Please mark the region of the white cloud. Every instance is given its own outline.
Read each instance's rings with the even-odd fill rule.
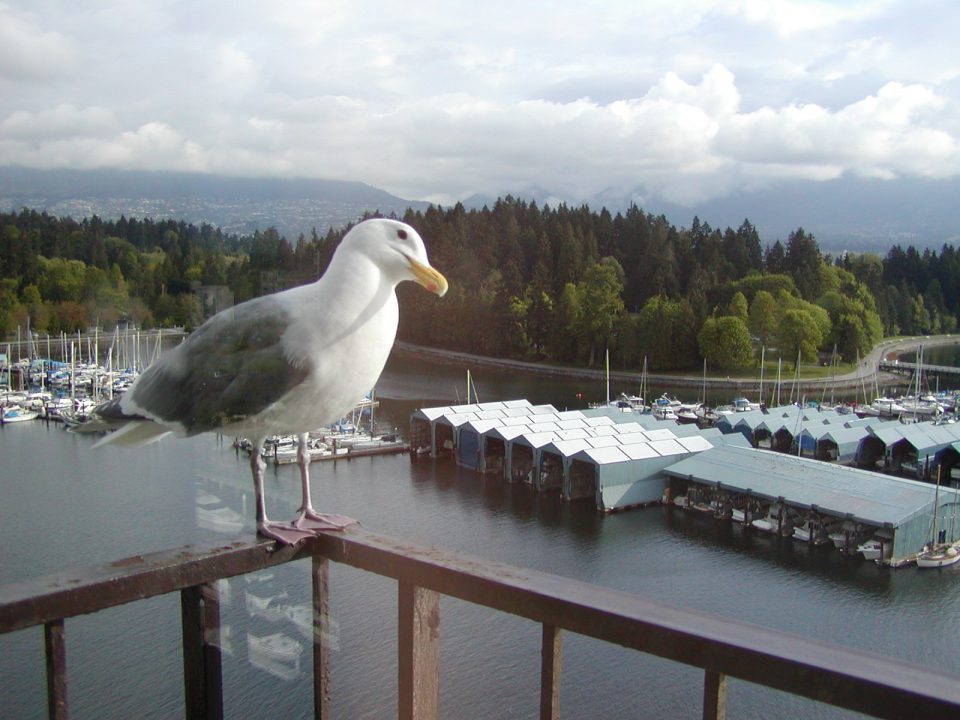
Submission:
[[[579,3],[557,0],[548,11],[536,5],[420,3],[284,1],[267,5],[249,0],[160,5],[133,0],[108,4],[34,0],[27,12],[0,4],[0,67],[7,82],[0,96],[0,144],[4,161],[48,166],[172,168],[224,173],[334,177],[367,182],[408,197],[460,197],[540,186],[575,200],[614,186],[685,203],[787,178],[825,179],[842,175],[943,178],[960,174],[959,68],[951,28],[960,14],[948,0],[933,0],[921,6],[901,0],[848,2],[676,0],[648,3],[610,2],[601,15]],[[33,77],[44,82],[8,82]]]
[[[0,137],[31,142],[56,141],[109,135],[117,130],[116,119],[112,111],[106,108],[94,107],[79,109],[69,104],[62,104],[55,107],[37,112],[16,111],[0,123]]]
[[[4,3],[0,3],[0,79],[11,82],[37,82],[71,75],[76,69],[74,64],[75,54],[71,42],[60,33],[43,29],[43,22],[31,14],[22,12]]]

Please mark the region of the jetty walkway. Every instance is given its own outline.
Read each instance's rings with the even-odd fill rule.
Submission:
[[[789,385],[807,393],[835,390],[842,391],[858,390],[862,387],[870,388],[877,384],[904,383],[904,378],[882,369],[885,364],[894,361],[899,355],[915,351],[922,345],[926,348],[948,345],[960,345],[960,334],[949,335],[904,337],[887,339],[877,344],[853,371],[832,377],[801,378],[796,383],[790,378],[781,378],[781,385]],[[474,367],[489,367],[509,372],[517,372],[567,378],[580,378],[598,382],[604,382],[605,373],[603,369],[574,367],[490,357],[433,348],[397,341],[394,350],[405,354],[429,357],[440,362]],[[646,385],[699,388],[731,390],[738,394],[750,395],[759,389],[759,377],[750,378],[723,376],[684,376],[668,374],[656,374],[647,372]],[[611,383],[639,387],[643,373],[636,371],[610,370]],[[772,386],[774,378],[764,377],[764,386]]]

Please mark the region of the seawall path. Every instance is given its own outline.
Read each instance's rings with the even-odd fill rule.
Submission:
[[[880,359],[892,360],[900,355],[915,351],[922,345],[926,347],[960,344],[960,335],[942,335],[893,338],[882,341],[850,372],[832,377],[800,379],[797,384],[800,392],[807,393],[835,390],[858,390],[865,387],[868,395],[875,384],[903,383],[903,377],[877,371]],[[605,373],[603,369],[574,367],[490,357],[426,347],[398,341],[394,346],[397,352],[428,357],[438,361],[471,368],[490,367],[502,370],[569,378],[580,378],[598,382],[604,382]],[[705,384],[710,389],[726,389],[740,395],[754,396],[760,388],[760,377],[751,378],[720,376],[684,376],[668,374],[656,374],[647,372],[647,385],[700,388]],[[610,382],[619,386],[627,385],[639,389],[643,373],[637,371],[610,370]],[[781,377],[781,385],[794,387],[793,379]],[[763,381],[765,387],[773,386],[774,378],[766,377]]]

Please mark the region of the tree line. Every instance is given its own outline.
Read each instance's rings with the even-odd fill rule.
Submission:
[[[636,369],[646,360],[651,370],[695,369],[705,360],[715,369],[754,365],[761,346],[789,361],[835,351],[846,361],[865,354],[885,335],[955,332],[960,308],[960,257],[950,244],[937,251],[895,246],[884,256],[868,253],[831,255],[822,253],[814,236],[801,228],[766,245],[748,219],[737,228],[715,229],[695,218],[690,228],[680,228],[635,206],[620,214],[562,205],[552,208],[507,197],[484,209],[467,211],[462,205],[407,212],[403,219],[418,229],[427,244],[431,260],[450,280],[450,292],[441,300],[402,285],[400,337],[413,342],[482,354],[594,365],[608,349],[615,366]],[[321,274],[346,228],[289,241],[272,229],[240,237],[205,224],[125,218],[117,220],[59,218],[31,210],[0,215],[0,333],[8,334],[27,321],[36,332],[71,332],[96,323],[107,329],[125,319],[142,326],[191,325],[199,321],[195,285],[228,285],[239,302],[273,288],[308,282]]]

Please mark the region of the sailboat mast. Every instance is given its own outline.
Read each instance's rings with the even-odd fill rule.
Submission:
[[[937,474],[937,479],[935,489],[934,505],[933,514],[931,536],[931,549],[937,544],[937,518],[939,510],[939,499],[940,477],[940,465],[938,465]]]
[[[610,376],[609,353],[609,349],[607,346],[605,357],[605,368],[606,390],[606,405],[609,406],[610,404]]]
[[[765,346],[761,345],[761,349],[760,370],[759,375],[758,402],[762,404],[763,402],[763,378],[764,372],[765,350]]]

